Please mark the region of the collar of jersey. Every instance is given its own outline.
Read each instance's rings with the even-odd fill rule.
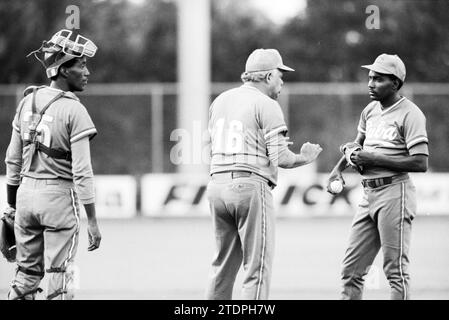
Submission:
[[[257,88],[249,85],[245,83],[246,84],[244,84],[240,87],[244,88],[248,88],[256,91],[260,93],[265,94]]]
[[[76,100],[77,101],[79,101],[79,99],[73,92],[60,90],[61,89],[54,88],[47,86],[45,86],[45,88],[53,91],[58,93],[60,92],[64,92],[64,97]]]
[[[381,112],[382,115],[387,113],[398,106],[399,104],[405,100],[405,97],[403,97],[400,99],[395,103],[391,106],[386,109],[383,110],[381,105],[379,101],[379,104]]]

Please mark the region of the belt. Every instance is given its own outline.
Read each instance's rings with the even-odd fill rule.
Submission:
[[[253,172],[248,171],[244,171],[238,170],[240,171],[226,171],[218,172],[211,175],[215,175],[226,174],[228,175],[233,179],[245,177],[250,177],[251,175],[255,175],[264,179],[267,183],[270,188],[273,188],[275,185],[269,180],[264,177],[260,176],[260,175]]]
[[[363,179],[361,183],[363,187],[368,188],[375,188],[391,184],[396,181],[403,177],[404,181],[408,176],[403,174],[399,175],[398,175],[387,177],[372,179]]]
[[[73,188],[73,180],[72,180],[61,178],[46,179],[36,178],[25,176],[21,178],[21,184],[31,185],[38,186],[55,185],[59,185],[60,187],[64,187]]]

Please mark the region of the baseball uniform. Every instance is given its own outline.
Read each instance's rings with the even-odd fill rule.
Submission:
[[[210,108],[209,119],[209,129],[211,137],[211,179],[207,189],[216,237],[217,248],[212,267],[207,295],[208,299],[231,299],[235,278],[242,262],[245,272],[242,295],[244,299],[267,299],[269,291],[274,250],[275,217],[271,189],[277,184],[277,167],[269,160],[267,140],[274,135],[287,132],[287,127],[279,104],[254,87],[245,84],[238,88],[235,88],[223,93],[215,99]]]
[[[231,299],[236,275],[242,263],[245,274],[242,291],[243,299],[268,299],[274,250],[275,218],[271,189],[277,185],[277,167],[293,168],[313,162],[322,150],[318,144],[304,143],[298,155],[288,149],[287,127],[280,106],[276,101],[283,85],[282,73],[295,70],[284,65],[279,52],[275,49],[256,49],[249,55],[242,76],[243,85],[220,94],[212,103],[209,112],[209,131],[211,139],[211,180],[208,184],[207,191],[216,239],[216,253],[213,260],[207,294],[207,299]]]
[[[381,247],[383,254],[383,268],[390,285],[392,299],[410,299],[409,250],[412,221],[416,214],[416,193],[415,188],[407,172],[398,172],[382,167],[366,167],[363,172],[364,195],[353,221],[351,231],[348,248],[344,257],[342,275],[343,284],[342,299],[361,299],[363,291],[363,278],[367,273]],[[428,156],[428,142],[425,117],[421,110],[412,102],[403,96],[395,104],[383,110],[379,101],[372,101],[362,112],[357,130],[365,136],[363,147],[365,151],[372,151],[393,157],[423,154]]]
[[[79,224],[79,199],[84,203],[93,202],[93,176],[88,148],[88,140],[95,136],[97,131],[87,111],[74,93],[43,86],[26,95],[20,103],[12,124],[12,138],[6,154],[7,174],[7,184],[18,185],[15,224],[15,231],[17,247],[17,269],[9,295],[9,299],[20,298],[33,298],[45,271],[49,277],[48,281],[47,298],[70,299],[73,294],[70,287],[73,275],[71,271],[78,244]],[[31,142],[33,125],[37,125],[36,136],[38,147]],[[50,102],[52,102],[40,117],[39,112]],[[87,150],[80,152],[80,148],[85,148],[87,142]]]

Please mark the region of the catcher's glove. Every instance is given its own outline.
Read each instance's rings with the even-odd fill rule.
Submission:
[[[0,250],[3,255],[7,260],[9,262],[14,262],[16,259],[16,244],[14,231],[14,227],[15,209],[8,206],[5,210],[0,220]]]
[[[340,146],[340,150],[345,156],[345,157],[349,167],[350,166],[357,170],[361,174],[363,170],[363,167],[359,166],[352,162],[351,157],[352,154],[356,151],[360,151],[362,150],[362,146],[358,143],[354,142],[349,142]]]

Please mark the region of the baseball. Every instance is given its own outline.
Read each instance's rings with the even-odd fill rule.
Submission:
[[[339,180],[335,180],[331,182],[329,187],[331,192],[336,193],[340,193],[343,189],[343,185],[341,181]]]

